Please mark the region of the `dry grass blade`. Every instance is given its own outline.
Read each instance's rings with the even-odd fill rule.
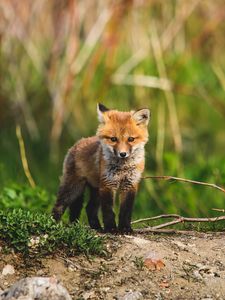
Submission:
[[[202,185],[217,189],[225,193],[225,189],[221,187],[211,183],[209,183],[198,181],[183,178],[171,176],[145,176],[147,177],[142,177],[142,179],[155,179],[170,180],[174,180],[184,182],[200,185]]]
[[[164,101],[159,105],[158,106],[158,119],[157,130],[157,134],[156,153],[156,159],[159,171],[162,172],[163,170],[163,157],[165,138],[165,116],[165,105]]]
[[[54,45],[52,51],[52,56],[51,60],[52,62],[48,80],[48,86],[53,102],[53,109],[52,114],[53,122],[51,134],[51,158],[53,153],[57,155],[55,150],[52,150],[58,147],[56,145],[61,134],[66,112],[69,114],[67,104],[73,85],[73,81],[74,77],[70,70],[70,67],[75,56],[76,51],[77,47],[77,39],[76,32],[77,28],[76,19],[76,11],[77,7],[75,2],[68,2],[66,8],[64,8],[67,14],[63,14],[59,7],[55,7],[54,12],[54,17],[56,28],[55,32]],[[63,33],[56,29],[63,28],[65,31],[67,27],[67,33],[66,37],[67,43],[65,44],[64,51],[60,48],[62,40],[65,38]],[[58,67],[56,63],[61,52],[65,52],[64,53],[64,58]],[[54,72],[55,68],[57,68],[57,72]]]
[[[213,212],[214,211],[225,213],[225,209],[212,208]]]
[[[167,91],[171,89],[171,85],[170,81],[164,78],[159,78],[154,76],[136,75],[116,74],[112,77],[112,79],[113,83],[118,84],[132,85],[146,87],[152,88],[156,88]]]
[[[172,42],[184,25],[185,22],[189,17],[195,9],[200,2],[200,0],[194,0],[190,2],[186,1],[184,1],[186,7],[181,6],[182,10],[181,13],[176,16],[170,23],[167,27],[162,36],[161,40],[162,46],[162,50],[164,51],[170,46]]]
[[[182,150],[182,140],[179,125],[177,114],[176,106],[174,96],[170,89],[169,91],[165,91],[165,97],[167,102],[169,113],[170,122],[174,140],[175,148],[177,152],[181,152]],[[154,22],[152,22],[151,25],[150,33],[151,39],[151,43],[159,75],[159,76],[163,78],[167,78],[167,74],[165,64],[163,59],[162,50],[159,38],[157,32],[156,26]]]
[[[225,117],[225,106],[223,102],[218,99],[214,96],[211,96],[209,93],[209,91],[202,87],[198,87],[197,90],[197,92],[202,99],[206,101],[207,104],[211,106],[213,110],[214,110],[223,117]]]
[[[21,75],[22,71],[21,72],[22,66],[16,65],[14,63],[10,63],[8,69],[8,70],[10,74],[10,79],[14,79],[15,81],[15,86],[12,86],[10,82],[8,82],[8,89],[10,89],[11,96],[10,100],[16,102],[16,106],[19,107],[22,112],[26,126],[31,138],[34,139],[38,139],[40,136],[38,127],[35,119],[33,115],[31,105],[27,98],[24,82],[24,81]]]
[[[224,91],[225,91],[225,74],[221,67],[217,64],[213,64],[212,66],[213,70],[217,77]]]
[[[163,33],[162,38],[162,51],[164,51],[169,47],[184,25],[185,22],[192,13],[197,6],[200,1],[201,0],[196,0],[198,1],[193,1],[190,3],[188,3],[186,9],[185,8],[181,6],[182,10],[171,22]],[[115,79],[118,75],[122,76],[123,75],[124,77],[144,59],[145,59],[148,54],[149,56],[149,50],[148,48],[146,49],[141,49],[133,55],[118,68],[114,74],[112,79],[114,83],[118,84]],[[121,83],[119,84],[122,84],[122,80]]]
[[[66,120],[71,112],[70,98],[70,94],[73,86],[74,78],[84,67],[93,50],[101,36],[104,29],[111,16],[111,11],[105,8],[92,28],[90,32],[85,41],[83,46],[75,58],[76,46],[76,42],[73,37],[76,34],[71,30],[68,40],[67,46],[65,50],[65,63],[61,65],[61,69],[59,70],[60,78],[59,82],[57,81],[54,89],[50,88],[53,92],[52,91],[53,104],[54,102],[53,111],[53,122],[51,136],[52,149],[51,153],[52,153],[51,157],[57,156],[55,149],[56,149],[56,143],[57,143],[62,131],[63,122]],[[74,16],[70,15],[71,24],[74,28],[76,24],[73,22]],[[52,83],[49,81],[50,85]],[[73,9],[75,10],[75,6]]]
[[[124,77],[135,67],[149,54],[149,49],[141,49],[133,55],[120,66],[116,71],[112,77],[112,81],[118,75],[122,76],[123,74],[124,76]]]
[[[24,171],[25,174],[31,186],[31,187],[35,187],[35,183],[30,172],[27,159],[26,156],[25,148],[23,139],[20,126],[18,124],[16,127],[16,135],[19,143],[21,159]]]
[[[92,28],[82,48],[71,66],[71,70],[73,74],[78,74],[83,68],[91,54],[93,50],[101,36],[104,30],[104,29],[110,18],[112,13],[108,8],[105,8]]]
[[[30,6],[25,4],[23,7],[23,12],[26,16],[26,14],[29,9],[30,19],[31,20],[30,24],[26,22],[26,18],[23,18],[22,13],[17,11],[15,4],[9,1],[4,3],[1,7],[2,7],[2,11],[8,23],[6,23],[5,33],[7,34],[7,38],[2,40],[4,43],[8,43],[8,47],[12,40],[12,36],[16,38],[21,44],[37,71],[40,73],[43,71],[44,64],[38,48],[33,41],[32,37],[28,33],[29,31],[28,26],[30,27],[35,26],[35,17],[34,13],[36,14],[40,13],[43,7],[43,1],[39,1],[37,5],[33,4]],[[14,30],[11,29],[14,28]]]

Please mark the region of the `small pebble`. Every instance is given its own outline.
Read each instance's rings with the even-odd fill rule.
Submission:
[[[10,275],[14,274],[15,272],[15,270],[13,266],[8,264],[9,265],[7,265],[3,268],[2,273],[3,276]]]

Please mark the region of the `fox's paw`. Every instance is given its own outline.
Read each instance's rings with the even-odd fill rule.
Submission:
[[[118,230],[117,227],[105,227],[104,229],[104,233],[118,234]]]
[[[89,224],[91,228],[92,229],[93,229],[99,232],[103,232],[103,230],[99,222],[90,222]]]
[[[133,229],[129,226],[124,227],[126,226],[122,227],[119,227],[119,233],[122,234],[129,234],[127,235],[133,234],[134,230],[133,232]]]
[[[104,231],[102,227],[100,226],[101,227],[96,226],[98,227],[91,227],[91,229],[95,230],[99,233],[104,233]]]

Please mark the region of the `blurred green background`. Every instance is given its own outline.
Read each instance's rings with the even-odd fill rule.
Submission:
[[[178,176],[225,186],[225,8],[224,1],[173,0],[128,0],[85,0],[81,1],[71,0],[0,0],[0,41],[1,45],[0,70],[0,208],[19,206],[50,211],[56,194],[62,169],[63,159],[69,147],[80,138],[94,135],[97,127],[96,104],[99,101],[109,107],[125,110],[147,107],[151,109],[150,139],[146,149],[146,168],[145,175],[165,175]],[[210,208],[225,208],[225,195],[219,191],[211,188],[183,183],[145,179],[141,183],[133,218],[149,216],[161,213],[176,213],[193,216],[204,216],[217,215]],[[18,139],[16,135],[16,124],[21,127],[29,168],[37,188],[31,190],[23,170]]]

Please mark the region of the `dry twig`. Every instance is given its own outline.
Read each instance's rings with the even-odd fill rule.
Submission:
[[[225,216],[214,217],[210,218],[197,218],[185,217],[174,214],[175,215],[171,214],[167,215],[162,215],[154,217],[147,218],[138,220],[132,222],[132,224],[137,223],[164,218],[171,218],[171,217],[175,218],[175,219],[169,222],[157,225],[152,227],[146,228],[144,229],[155,230],[156,230],[180,223],[191,222],[216,222],[225,220]]]
[[[216,222],[225,220],[225,216],[214,217],[210,218],[197,218],[185,217],[175,214],[164,214],[158,216],[141,219],[133,221],[132,224],[134,224],[140,223],[166,218],[174,218],[174,220],[158,225],[152,227],[148,227],[140,230],[146,232],[146,231],[151,232],[157,232],[157,230],[174,225],[179,223],[190,222]],[[214,188],[219,190],[225,193],[225,189],[221,187],[211,183],[209,183],[198,181],[182,178],[171,176],[145,176],[147,177],[142,177],[142,179],[158,179],[169,180],[173,180],[195,184],[202,185]],[[225,212],[225,210],[221,209],[213,208],[212,210],[216,211]]]
[[[216,222],[225,220],[225,216],[216,217],[210,218],[195,218],[183,217],[181,216],[175,220],[162,224],[155,226],[152,227],[152,229],[159,229],[171,226],[179,223],[192,222]]]
[[[152,220],[156,220],[164,218],[180,218],[180,216],[176,214],[163,214],[161,215],[152,217],[141,219],[136,220],[132,222],[131,223],[133,224],[145,222]]]
[[[225,193],[225,189],[222,187],[218,186],[215,184],[209,183],[198,181],[182,178],[171,176],[145,176],[147,177],[142,177],[142,179],[155,179],[170,180],[174,180],[184,182],[195,184],[202,185],[217,189]]]

